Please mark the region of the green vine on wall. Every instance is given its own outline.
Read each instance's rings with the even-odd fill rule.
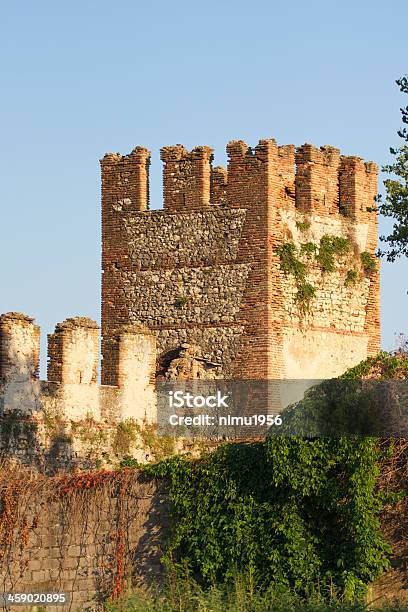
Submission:
[[[309,308],[311,299],[312,299],[315,293],[315,289],[311,284],[306,281],[307,268],[305,263],[300,260],[298,256],[298,250],[296,246],[293,242],[288,242],[276,247],[275,251],[279,255],[281,268],[285,274],[291,274],[295,279],[297,289],[296,298],[302,312],[306,312]]]
[[[142,467],[144,474],[167,481],[172,513],[172,532],[165,558],[170,564],[174,560],[184,576],[188,568],[204,585],[233,581],[237,571],[249,574],[254,588],[273,586],[292,589],[297,594],[306,595],[316,588],[322,593],[334,591],[351,601],[364,597],[367,585],[389,567],[390,546],[386,543],[380,529],[380,517],[384,504],[392,504],[402,498],[401,491],[383,491],[379,485],[381,470],[389,479],[391,458],[401,455],[401,450],[393,449],[396,441],[364,436],[304,438],[296,436],[270,436],[265,442],[242,444],[226,444],[196,460],[180,456]],[[381,378],[406,378],[408,371],[408,358],[380,353],[346,372],[340,379],[357,379],[374,373]],[[322,395],[317,395],[314,407],[317,411],[330,410],[330,401],[322,402]]]
[[[275,251],[280,259],[280,267],[283,272],[294,277],[297,289],[295,299],[302,313],[306,313],[310,308],[310,303],[316,292],[316,288],[307,281],[308,265],[313,259],[324,273],[333,273],[336,269],[336,259],[349,255],[352,251],[352,245],[349,238],[326,234],[321,237],[319,244],[309,241],[296,246],[294,242],[289,241],[275,247]],[[365,275],[369,275],[376,271],[376,261],[368,252],[362,252],[360,256],[360,265]],[[359,275],[357,270],[354,266],[347,271],[344,283],[346,287],[353,285],[358,281]],[[306,223],[296,222],[297,227],[305,232],[308,227]]]
[[[320,244],[317,253],[316,259],[324,272],[333,272],[335,269],[335,257],[347,254],[350,249],[350,242],[347,238],[330,235],[324,235],[320,240]]]
[[[369,253],[365,251],[360,254],[360,257],[361,263],[366,274],[370,275],[376,271],[376,263],[374,258]]]
[[[196,462],[179,456],[155,465],[144,467],[144,471],[154,477],[167,479],[174,521],[171,541],[165,557],[168,561],[176,560],[184,573],[187,568],[207,585],[232,580],[236,571],[249,573],[255,586],[261,589],[271,584],[292,589],[302,595],[318,583],[323,590],[330,587],[341,590],[347,599],[353,599],[362,595],[366,584],[379,575],[388,565],[386,554],[390,551],[380,532],[378,515],[381,503],[375,489],[379,451],[375,439],[327,439],[307,440],[280,437],[262,443],[225,445]]]

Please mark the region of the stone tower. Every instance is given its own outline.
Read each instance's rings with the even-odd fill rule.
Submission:
[[[160,150],[163,163],[164,209],[149,211],[149,150],[138,146],[129,155],[107,154],[102,160],[102,384],[117,385],[119,375],[115,347],[116,331],[126,324],[144,324],[157,336],[158,372],[185,342],[198,346],[219,377],[238,379],[322,378],[336,376],[380,349],[379,265],[374,256],[377,243],[377,217],[374,199],[377,192],[377,166],[356,157],[342,156],[335,147],[277,146],[274,140],[263,140],[253,149],[240,140],[228,143],[228,168],[212,167],[212,148],[199,146],[188,152],[181,144]]]

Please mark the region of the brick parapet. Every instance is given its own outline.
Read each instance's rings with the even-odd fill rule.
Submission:
[[[99,361],[99,327],[93,320],[83,317],[74,317],[66,320],[56,325],[54,334],[48,334],[48,380],[65,384],[97,384]]]
[[[181,144],[170,147],[162,147],[161,152],[161,159],[164,163],[163,174],[163,197],[165,210],[171,211],[196,210],[210,205],[211,173],[211,164],[213,157],[213,150],[207,146],[196,147],[189,153]]]
[[[129,155],[121,156],[120,154],[108,153],[100,160],[102,171],[102,196],[107,207],[111,207],[115,209],[129,209],[141,211],[148,209],[149,201],[149,177],[150,151],[143,147],[135,147]]]
[[[111,353],[111,358],[109,362],[112,368],[104,373],[105,383],[120,388],[133,385],[146,370],[147,378],[152,385],[154,383],[156,364],[156,338],[153,332],[145,326],[128,324],[113,332],[109,340],[109,350]]]
[[[83,317],[70,318],[56,325],[54,333],[48,335],[48,381],[38,381],[38,368],[40,348],[40,328],[34,323],[34,319],[20,313],[8,313],[0,317],[0,333],[1,379],[0,402],[3,414],[15,410],[28,416],[43,412],[45,406],[50,402],[61,418],[85,418],[88,413],[98,420],[106,414],[113,412],[119,420],[126,414],[126,418],[143,419],[145,406],[150,402],[150,413],[154,404],[151,391],[154,382],[156,361],[156,339],[153,332],[140,325],[126,325],[116,331],[114,338],[116,345],[111,351],[113,369],[108,372],[109,385],[98,386],[99,350],[99,327],[93,320]],[[130,398],[129,389],[135,395],[139,394],[140,398]],[[109,397],[109,387],[118,393]]]
[[[227,202],[227,195],[228,173],[225,167],[217,166],[211,170],[211,181],[210,194],[211,204],[216,205],[225,205]]]
[[[374,199],[377,194],[377,181],[378,169],[377,165],[372,162],[365,162],[360,158],[353,156],[341,156],[340,160],[339,175],[339,201],[340,211],[344,214],[350,216],[355,222],[376,222],[376,215],[373,216],[372,211],[366,210],[375,208],[375,203]]]
[[[212,205],[222,204],[237,207],[237,200],[234,195],[236,173],[235,168],[239,166],[243,175],[238,179],[239,191],[245,182],[249,193],[255,176],[254,167],[274,157],[274,170],[281,187],[279,201],[270,202],[274,206],[280,206],[285,199],[301,211],[324,215],[344,215],[358,222],[367,220],[367,208],[372,207],[376,193],[378,168],[373,162],[366,162],[355,156],[344,156],[334,147],[328,145],[318,148],[308,143],[296,148],[292,145],[278,146],[273,139],[260,140],[256,147],[252,148],[242,141],[231,141],[227,146],[229,161],[228,171],[221,167],[212,168],[213,149],[206,146],[196,147],[189,152],[183,145],[168,146],[161,149],[161,158],[164,163],[163,172],[163,186],[164,210],[170,213],[180,211],[196,211]],[[142,147],[136,147],[130,155],[108,154],[101,160],[102,174],[102,193],[103,207],[111,212],[142,212],[148,210],[148,169],[150,161],[150,152]],[[116,213],[113,218],[121,218]]]
[[[339,211],[339,171],[340,153],[338,149],[328,146],[319,149],[308,143],[297,149],[296,156],[296,164],[297,168],[296,177],[296,204],[299,209],[305,212],[324,215],[333,214]]]
[[[117,293],[115,286],[110,283],[112,266],[121,268],[129,265],[127,253],[123,246],[122,228],[123,216],[130,212],[138,212],[147,211],[149,204],[149,176],[150,152],[142,147],[136,147],[130,155],[108,154],[101,160],[102,180],[102,293],[104,297],[102,301],[102,327],[105,328],[108,323],[114,316],[114,312],[120,308],[120,297]],[[106,363],[109,359],[109,351],[103,350],[104,362],[107,370],[113,367],[111,363]],[[128,320],[128,313],[124,309],[120,323],[125,324]]]
[[[227,194],[229,206],[246,210],[245,221],[240,238],[237,263],[246,263],[251,266],[237,319],[244,327],[236,355],[236,362],[234,366],[234,377],[244,379],[262,379],[273,378],[277,371],[276,365],[279,360],[280,347],[276,343],[278,330],[272,328],[271,319],[272,280],[270,262],[273,257],[271,235],[279,226],[275,224],[278,204],[278,184],[281,180],[276,173],[277,162],[279,155],[277,146],[274,140],[262,140],[253,150],[244,141],[232,141],[227,145],[228,161],[228,187]]]

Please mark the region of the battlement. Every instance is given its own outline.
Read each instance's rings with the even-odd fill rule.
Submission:
[[[107,200],[107,204],[118,210],[134,210],[143,211],[148,209],[149,203],[149,177],[150,151],[142,147],[135,147],[129,155],[121,156],[118,152],[117,154],[111,153],[106,154],[101,161],[102,173],[102,192]]]
[[[10,312],[0,316],[0,382],[11,379],[22,381],[30,380],[38,378],[39,368],[40,346],[40,328],[34,323],[34,319],[24,314],[15,312]]]
[[[0,382],[3,388],[4,410],[21,409],[23,397],[31,397],[32,401],[26,404],[27,412],[35,412],[41,403],[41,393],[45,391],[48,396],[55,396],[65,416],[85,417],[88,412],[100,419],[108,409],[103,405],[106,389],[98,386],[99,350],[100,337],[99,328],[95,321],[84,317],[70,318],[56,325],[54,333],[48,335],[48,381],[38,381],[38,366],[40,354],[40,328],[35,323],[33,318],[23,314],[11,312],[0,316]],[[111,390],[117,390],[115,402],[117,418],[145,419],[147,407],[152,417],[151,393],[146,393],[154,379],[156,355],[155,339],[151,332],[141,325],[126,325],[119,329],[114,337],[112,381]],[[129,398],[140,393],[136,402],[134,397]]]
[[[378,167],[372,162],[365,162],[356,156],[343,156],[338,149],[328,145],[318,148],[310,144],[305,144],[297,148],[293,145],[278,146],[274,139],[263,139],[253,149],[240,139],[227,144],[228,168],[212,167],[213,149],[207,146],[198,146],[188,152],[182,144],[161,148],[161,159],[163,163],[163,189],[164,211],[171,213],[204,210],[219,206],[228,206],[232,208],[247,208],[253,206],[254,198],[269,194],[271,206],[295,209],[319,215],[340,215],[363,222],[368,220],[367,209],[373,207],[377,186]],[[146,148],[136,147],[130,155],[108,154],[101,160],[102,174],[102,197],[105,216],[122,211],[142,212],[148,210],[149,204],[148,170],[150,162],[150,153]]]
[[[149,181],[150,151],[138,146],[128,155],[108,154],[101,160],[102,182],[102,351],[101,385],[98,380],[100,334],[97,323],[81,316],[64,320],[48,337],[48,381],[39,381],[40,330],[31,317],[15,312],[0,316],[0,414],[5,418],[14,411],[43,422],[45,432],[54,418],[54,436],[44,435],[51,456],[60,440],[82,431],[79,438],[87,438],[90,420],[95,424],[89,438],[112,453],[123,437],[122,420],[153,423],[157,418],[156,385],[159,380],[200,378],[240,380],[315,379],[336,377],[380,349],[380,267],[375,258],[377,243],[377,218],[374,201],[377,190],[377,166],[358,157],[341,155],[339,150],[328,145],[318,148],[309,144],[280,146],[272,139],[262,139],[254,148],[239,140],[227,143],[228,168],[213,167],[213,148],[198,146],[189,151],[182,145],[162,147],[164,207],[160,210],[149,210]]]

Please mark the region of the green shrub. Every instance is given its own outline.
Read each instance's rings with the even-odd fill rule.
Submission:
[[[345,255],[350,249],[350,242],[347,238],[331,235],[324,235],[320,240],[320,244],[317,256],[317,260],[325,272],[333,272],[335,268],[335,255]]]
[[[346,274],[346,277],[344,283],[345,286],[349,286],[355,284],[358,278],[358,274],[357,270],[353,269],[349,269]]]
[[[374,258],[369,253],[365,251],[360,254],[360,258],[363,269],[366,274],[371,274],[375,272],[377,268],[376,267],[376,263]]]
[[[212,454],[195,461],[178,456],[144,468],[149,475],[167,479],[172,507],[173,523],[172,538],[166,555],[167,559],[175,558],[181,569],[187,567],[206,585],[227,582],[239,571],[249,572],[256,587],[263,589],[272,584],[276,588],[288,588],[300,596],[307,596],[314,585],[320,584],[323,589],[333,586],[349,600],[363,596],[366,584],[378,576],[387,566],[386,554],[389,550],[382,537],[379,527],[380,499],[375,490],[379,452],[375,439],[305,439],[280,437],[270,439],[263,443],[223,445]]]

